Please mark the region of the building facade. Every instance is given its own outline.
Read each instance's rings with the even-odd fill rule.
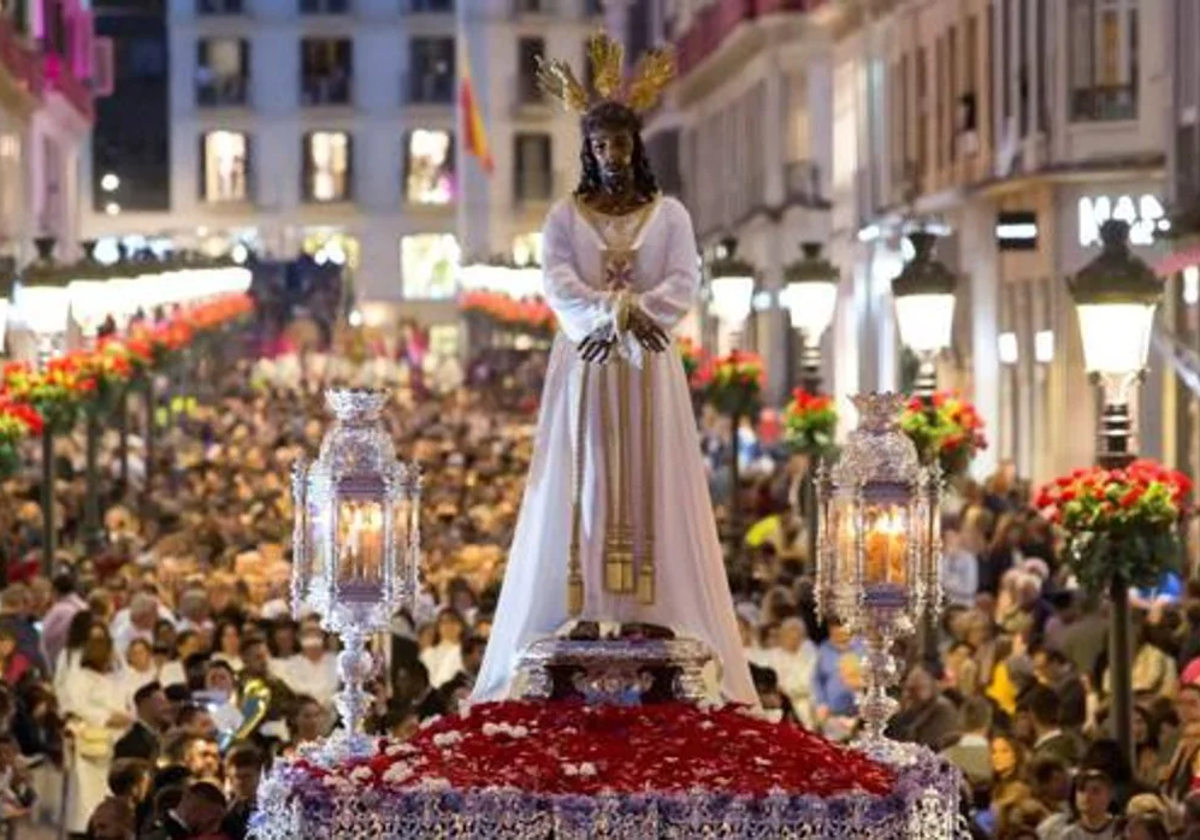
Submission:
[[[90,87],[93,57],[92,18],[87,5],[77,0],[36,0],[0,7],[0,259],[17,268],[33,258],[33,237],[54,237],[61,245],[59,253],[68,257],[76,253],[79,236],[79,158],[93,119],[93,97]]]
[[[458,264],[462,257],[536,253],[542,218],[551,201],[565,192],[578,155],[576,126],[543,100],[534,83],[535,57],[547,51],[578,61],[602,10],[594,0],[492,0],[455,4],[454,0],[169,0],[166,19],[169,48],[169,209],[104,211],[109,199],[101,193],[87,222],[89,235],[99,238],[154,233],[176,246],[223,252],[239,242],[265,255],[286,260],[302,252],[349,265],[367,320],[391,318],[402,302],[408,315],[451,322]],[[459,147],[457,102],[464,56],[469,60],[496,167],[490,177]],[[97,191],[106,172],[92,172],[91,181]]]

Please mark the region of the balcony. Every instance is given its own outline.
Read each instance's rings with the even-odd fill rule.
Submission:
[[[301,15],[343,15],[349,13],[351,5],[350,0],[299,0],[299,10]]]
[[[217,78],[207,81],[197,81],[196,88],[196,106],[207,108],[228,107],[240,107],[248,104],[248,78],[241,76],[232,76],[223,78]]]
[[[304,79],[302,85],[302,105],[307,106],[344,106],[352,104],[353,80],[347,75],[331,76],[312,76]]]
[[[43,70],[37,53],[16,30],[10,18],[0,14],[0,65],[26,94],[35,99],[42,95],[44,82]]]
[[[408,73],[402,79],[401,89],[408,105],[453,105],[455,98],[455,79],[452,74],[425,72]]]
[[[718,49],[722,44],[741,24],[763,16],[786,13],[802,13],[813,11],[828,0],[717,0],[699,13],[690,27],[676,43],[679,71],[681,76],[693,70]]]
[[[222,16],[241,15],[245,13],[244,0],[196,0],[196,15],[201,16]]]
[[[541,208],[553,202],[560,191],[557,187],[562,180],[561,176],[546,169],[515,171],[514,192],[514,206],[521,210]]]
[[[1075,122],[1132,120],[1137,118],[1137,91],[1134,84],[1114,86],[1101,86],[1073,90],[1071,100],[1071,119]]]
[[[401,14],[449,14],[455,12],[455,0],[401,0]]]

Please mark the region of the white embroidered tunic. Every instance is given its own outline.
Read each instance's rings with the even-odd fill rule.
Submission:
[[[635,546],[644,546],[648,523],[653,542],[654,595],[652,602],[605,587],[604,568],[611,452],[605,452],[603,426],[617,403],[615,375],[598,375],[598,365],[589,366],[583,423],[578,416],[585,367],[576,345],[598,328],[614,321],[617,294],[606,285],[604,248],[613,241],[606,226],[626,224],[628,217],[603,217],[587,212],[570,199],[559,202],[549,213],[544,229],[544,277],[546,298],[558,318],[560,332],[551,351],[531,468],[494,623],[474,693],[475,701],[507,697],[520,654],[530,643],[554,633],[570,620],[567,593],[575,490],[579,490],[580,562],[584,596],[580,618],[605,622],[658,624],[707,643],[720,661],[722,694],[731,701],[758,703],[740,640],[700,453],[690,394],[679,355],[672,347],[661,353],[646,352],[627,334],[617,348],[629,368],[629,414],[640,427],[642,388],[647,383],[653,404],[649,437],[633,436],[629,475],[619,485],[627,490]],[[699,287],[699,268],[692,224],[686,209],[675,199],[662,198],[652,207],[635,240],[632,270],[621,279],[635,303],[669,333],[694,305]],[[576,488],[577,454],[582,455],[580,485]],[[576,449],[579,430],[583,429],[582,452]]]

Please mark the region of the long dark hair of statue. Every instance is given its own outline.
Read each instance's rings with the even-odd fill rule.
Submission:
[[[591,150],[589,136],[597,130],[628,131],[633,138],[632,163],[633,187],[636,193],[647,200],[658,192],[658,185],[650,164],[641,135],[641,119],[629,108],[617,102],[604,102],[589,110],[582,120],[581,178],[575,192],[577,197],[586,198],[599,194],[603,189],[599,164]]]

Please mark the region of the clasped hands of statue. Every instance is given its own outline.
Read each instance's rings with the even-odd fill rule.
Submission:
[[[635,305],[631,304],[622,309],[623,322],[623,331],[631,335],[645,349],[651,352],[663,352],[670,344],[670,340],[666,332],[643,311]],[[608,361],[618,342],[618,329],[615,324],[609,323],[595,330],[580,343],[578,348],[583,361],[594,364],[602,364]]]

